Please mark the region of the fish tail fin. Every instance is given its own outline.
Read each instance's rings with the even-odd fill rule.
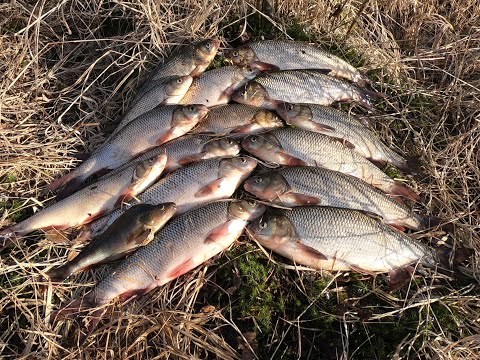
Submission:
[[[60,283],[62,282],[70,276],[73,272],[73,270],[69,262],[65,264],[55,268],[50,269],[46,274],[52,282],[56,283]]]
[[[418,175],[421,174],[421,165],[420,156],[415,156],[413,157],[402,157],[402,158],[395,161],[393,163],[396,167],[405,172],[410,174],[414,174]]]
[[[365,74],[361,74],[361,73],[357,75],[354,80],[355,84],[363,88],[368,85],[371,85],[372,83],[372,82]]]
[[[401,196],[406,197],[414,201],[419,202],[420,200],[420,196],[411,189],[408,187],[398,182],[395,182],[392,186],[390,190],[390,194],[396,196]]]
[[[454,233],[454,226],[453,224],[448,222],[447,220],[440,217],[424,215],[419,215],[420,219],[420,222],[423,230],[438,227],[442,230],[449,233]]]
[[[382,93],[371,90],[365,88],[357,87],[358,91],[358,97],[356,100],[359,104],[369,110],[376,110],[375,106],[371,103],[371,100],[378,100],[383,98],[386,96]]]
[[[441,270],[447,270],[448,274],[446,275],[460,276],[460,272],[458,270],[458,265],[464,262],[474,254],[474,250],[463,246],[453,249],[453,247],[446,245],[442,245],[436,249],[436,253],[438,260],[440,264]]]

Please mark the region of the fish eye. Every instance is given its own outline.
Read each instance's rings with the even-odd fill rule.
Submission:
[[[189,109],[190,111],[194,112],[196,110],[194,106],[190,106]]]
[[[294,105],[292,104],[288,104],[287,103],[286,108],[288,111],[292,111],[294,109]]]
[[[242,163],[246,163],[247,161],[247,159],[245,158],[240,158],[240,160]]]
[[[165,210],[165,206],[163,205],[159,207],[159,210],[162,210],[160,211]]]
[[[179,78],[175,81],[179,84],[181,84],[183,82],[182,78]]]
[[[232,56],[237,57],[239,56],[239,52],[236,50],[235,49],[232,53]]]
[[[248,205],[253,207],[254,206],[258,203],[255,202],[257,201],[252,200],[248,201]]]
[[[259,177],[258,177],[254,179],[255,183],[259,184],[263,182],[263,178]]]
[[[208,49],[210,49],[212,45],[209,41],[208,43],[205,44],[205,47]]]
[[[250,139],[251,142],[253,143],[257,142],[258,138],[256,136],[252,136]]]
[[[264,229],[267,227],[267,223],[266,222],[262,222],[259,224],[259,228],[263,230]]]
[[[231,139],[227,139],[227,144],[231,145],[234,144],[233,140]]]

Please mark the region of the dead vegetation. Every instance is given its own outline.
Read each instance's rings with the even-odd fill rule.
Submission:
[[[320,42],[367,72],[388,96],[372,119],[385,142],[410,154],[421,155],[426,175],[419,179],[403,178],[425,194],[425,210],[462,226],[461,239],[480,252],[479,224],[480,182],[480,15],[477,1],[401,1],[285,1],[266,2],[183,0],[168,2],[146,1],[42,1],[37,2],[13,1],[0,5],[0,199],[2,227],[41,208],[49,199],[40,193],[44,185],[77,164],[76,155],[90,152],[104,140],[151,67],[176,46],[200,38],[219,35],[225,47],[251,37],[289,37]],[[57,244],[40,235],[31,235],[18,246],[0,252],[0,355],[4,359],[37,358],[141,358],[310,358],[375,358],[476,359],[480,357],[479,291],[474,283],[460,283],[420,276],[405,290],[389,293],[381,281],[350,275],[322,278],[319,274],[292,270],[269,259],[256,247],[239,244],[229,253],[145,297],[113,307],[84,347],[67,347],[65,340],[73,323],[66,321],[53,326],[48,322],[51,311],[82,294],[105,273],[106,267],[77,276],[55,289],[39,278],[50,266],[64,260],[73,245]],[[253,305],[244,299],[242,288],[259,289]],[[465,271],[478,280],[477,261],[472,261]]]

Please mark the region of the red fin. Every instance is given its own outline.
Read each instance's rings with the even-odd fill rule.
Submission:
[[[400,289],[408,283],[412,278],[412,276],[414,272],[414,268],[411,266],[407,266],[400,268],[396,269],[389,272],[389,277],[388,281],[389,285],[389,289],[392,291]]]
[[[221,185],[223,181],[223,177],[218,179],[205,186],[198,191],[197,192],[194,196],[195,198],[204,197],[209,195],[213,193],[220,188]]]
[[[417,194],[411,189],[400,183],[396,182],[395,182],[394,186],[393,184],[390,190],[390,194],[403,196],[415,201],[418,202],[420,201],[420,196]]]
[[[401,225],[389,223],[388,225],[393,228],[402,232],[405,232],[405,227],[401,226]]]
[[[278,155],[280,158],[283,164],[291,166],[308,166],[308,163],[287,153],[283,152],[279,152]]]
[[[227,222],[210,231],[210,232],[204,241],[205,244],[211,244],[219,241],[219,239],[223,239],[225,236],[229,234],[229,222]]]
[[[186,156],[178,160],[177,162],[179,165],[184,166],[194,162],[202,161],[205,155],[204,153],[197,153],[199,154],[195,154],[187,156]]]
[[[299,249],[307,256],[316,258],[320,260],[328,260],[328,257],[323,254],[315,249],[306,245],[302,244],[300,240],[297,240],[296,243],[297,248]]]
[[[291,192],[287,194],[288,198],[293,202],[300,205],[317,205],[321,203],[321,201],[319,198],[302,194],[293,192]]]
[[[84,225],[90,223],[95,220],[105,215],[106,215],[106,211],[103,210],[95,214],[89,214],[89,217],[80,225]]]
[[[172,270],[167,276],[168,279],[174,279],[182,275],[191,270],[193,264],[191,260],[192,259],[189,259]]]
[[[259,69],[262,71],[279,71],[280,69],[278,66],[271,64],[259,61],[254,61],[251,66]]]
[[[161,145],[175,138],[174,129],[173,127],[172,129],[170,129],[164,134],[156,141],[156,145]]]
[[[255,125],[258,125],[255,123],[253,124],[247,124],[240,126],[237,127],[230,132],[233,134],[248,134],[255,130]],[[265,129],[266,132],[269,129]]]

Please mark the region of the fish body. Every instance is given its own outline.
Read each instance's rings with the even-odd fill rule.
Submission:
[[[101,234],[92,240],[74,259],[59,267],[50,270],[47,274],[52,281],[57,282],[61,282],[73,274],[82,270],[90,268],[98,264],[111,262],[119,259],[134,251],[138,248],[147,244],[152,240],[156,232],[163,227],[176,212],[176,207],[174,203],[166,203],[158,205],[141,204],[133,206],[129,209]]]
[[[204,133],[224,135],[229,134],[232,136],[243,136],[246,134],[251,134],[263,132],[279,127],[283,127],[283,122],[272,112],[247,105],[239,104],[231,104],[227,105],[222,105],[210,108],[207,116],[194,128],[193,133]]]
[[[253,79],[257,75],[259,71],[248,68],[233,66],[226,66],[205,72],[193,81],[189,89],[178,104],[202,104],[208,107],[224,104],[227,104],[230,100],[231,95],[235,90],[243,85],[249,80]]]
[[[118,297],[126,299],[135,295],[140,296],[188,272],[229,247],[243,232],[247,222],[261,216],[265,210],[264,206],[256,202],[242,200],[211,203],[192,210],[173,219],[162,229],[158,232],[153,240],[146,246],[140,249],[121,263],[89,293],[85,297],[60,311],[59,316],[64,316],[71,312],[76,312],[80,309],[95,309],[107,304],[112,300]],[[88,323],[84,323],[81,328],[80,343],[92,331],[99,317]]]
[[[247,233],[262,245],[298,264],[306,265],[316,269],[321,269],[331,271],[347,271],[352,270],[369,274],[387,272],[416,263],[420,263],[434,267],[437,263],[436,255],[433,250],[420,242],[416,241],[373,218],[355,210],[327,207],[305,206],[287,210],[278,211],[274,214],[265,216],[261,219],[248,227]]]
[[[142,115],[127,125],[99,148],[85,161],[71,172],[53,182],[47,189],[53,190],[66,185],[64,193],[68,195],[75,191],[87,178],[101,171],[112,170],[124,164],[142,152],[176,138],[184,134],[194,127],[208,112],[207,108],[202,105],[179,106],[173,105],[171,106],[158,107]]]
[[[153,70],[148,78],[140,90],[137,98],[141,97],[143,94],[154,86],[155,81],[162,81],[173,76],[189,76],[196,77],[203,73],[210,64],[219,49],[220,43],[218,39],[205,39],[205,40],[188,45],[175,52]]]
[[[278,106],[277,111],[286,123],[300,129],[317,132],[342,139],[352,146],[357,153],[373,161],[383,163],[387,162],[393,164],[399,168],[408,172],[418,172],[418,164],[414,164],[414,160],[405,158],[398,154],[392,150],[378,139],[375,134],[353,117],[339,110],[326,106],[311,104],[295,104],[285,103]]]
[[[117,126],[111,136],[115,134],[136,118],[160,105],[168,105],[177,104],[183,97],[189,88],[194,78],[188,75],[186,76],[175,76],[170,78],[157,80],[153,81],[150,89],[146,91],[134,101]]]
[[[251,42],[238,48],[227,51],[225,56],[235,65],[257,68],[263,71],[270,70],[285,70],[316,69],[329,70],[328,75],[339,77],[356,83],[363,86],[370,81],[363,75],[352,65],[340,58],[312,44],[305,42],[282,40],[264,40]]]
[[[25,220],[1,232],[0,235],[24,235],[36,230],[56,229],[60,230],[70,228],[89,223],[98,218],[111,212],[124,201],[128,201],[142,192],[159,178],[164,168],[167,159],[166,155],[160,155],[127,168],[114,176],[106,178],[81,190],[70,196],[44,209]]]
[[[357,177],[389,194],[405,196],[415,200],[419,199],[418,195],[408,188],[392,179],[384,173],[380,169],[338,140],[319,133],[289,128],[281,128],[262,134],[249,136],[242,140],[242,147],[260,159],[266,161],[281,165],[296,166],[311,166],[322,167]]]
[[[138,200],[142,203],[157,204],[168,202],[174,202],[177,207],[177,213],[182,213],[200,205],[217,200],[229,198],[246,178],[249,176],[256,166],[256,160],[246,157],[236,157],[223,159],[216,158],[203,161],[186,166],[175,171],[161,179],[142,194],[138,196]],[[92,224],[90,236],[94,236],[110,224],[123,213],[124,209],[118,209],[107,217],[100,219]]]
[[[164,174],[169,173],[191,163],[214,158],[232,157],[239,154],[241,148],[239,143],[235,140],[229,137],[216,138],[208,135],[186,135],[171,141],[165,144],[152,149],[139,156],[115,170],[115,172],[120,171],[124,168],[138,162],[160,154],[167,154],[167,162],[165,167]]]
[[[249,178],[244,184],[245,189],[259,198],[282,206],[291,207],[306,205],[317,205],[360,210],[381,216],[384,222],[400,228],[404,227],[416,230],[422,230],[430,227],[429,217],[415,213],[407,206],[355,177],[323,168],[302,166],[300,167],[288,167]]]
[[[240,88],[232,94],[232,100],[239,103],[265,108],[274,111],[280,102],[299,103],[310,103],[322,105],[330,105],[337,102],[355,102],[364,107],[369,109],[373,108],[370,99],[380,97],[380,95],[371,91],[356,86],[342,79],[335,78],[327,75],[318,70],[285,70],[281,71],[264,73],[259,75],[245,86]]]

